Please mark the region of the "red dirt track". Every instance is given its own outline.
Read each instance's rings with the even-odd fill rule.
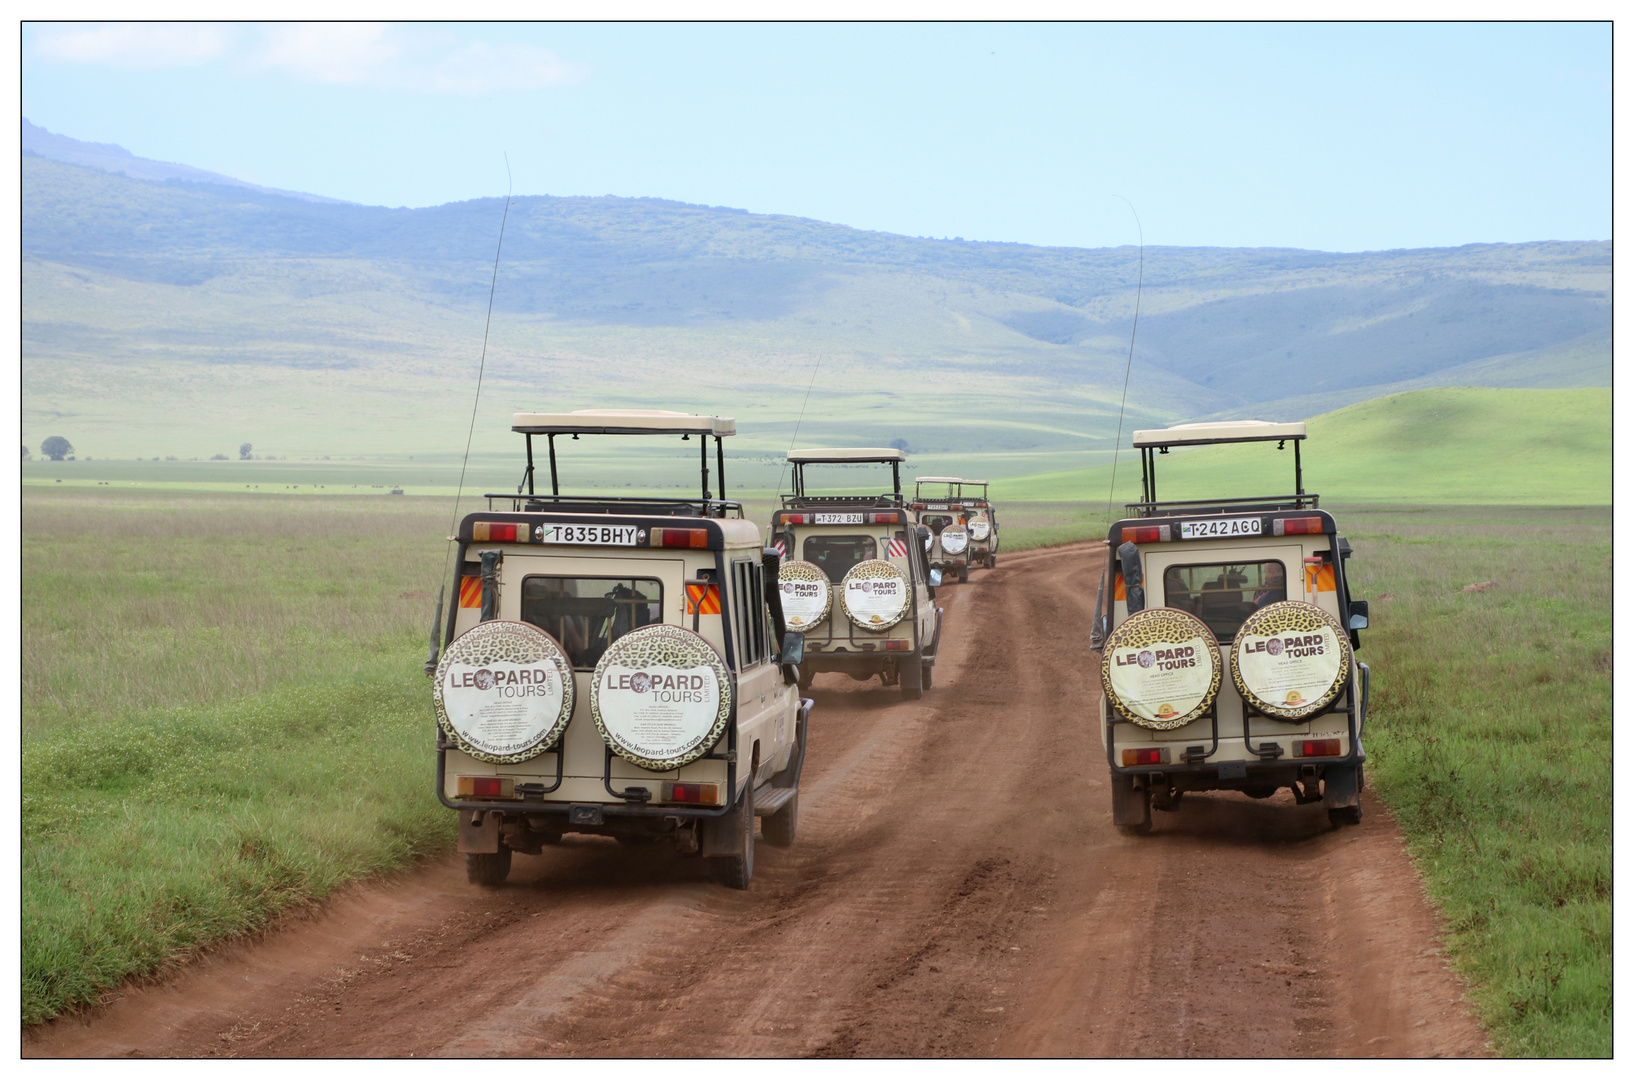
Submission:
[[[837,674],[818,678],[795,847],[758,846],[753,888],[740,894],[709,883],[701,860],[576,836],[537,857],[517,856],[509,883],[496,891],[467,885],[457,858],[350,890],[320,911],[255,942],[223,948],[158,985],[129,989],[105,1007],[24,1032],[24,1056],[1481,1056],[1486,1045],[1436,947],[1435,924],[1393,824],[1367,791],[1363,826],[1333,830],[1320,805],[1192,793],[1145,838],[1120,836],[1111,825],[1105,759],[1092,714],[1096,676],[1084,641],[1103,549],[1081,545],[1001,557],[999,568],[939,591],[947,622],[934,686],[919,703]]]

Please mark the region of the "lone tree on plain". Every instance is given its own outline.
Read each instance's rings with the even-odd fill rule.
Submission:
[[[31,453],[29,449],[26,445],[22,445],[22,459],[26,460],[31,457]]]
[[[42,441],[40,448],[41,452],[46,455],[53,461],[61,461],[66,456],[74,452],[74,448],[68,440],[60,436],[51,436]]]
[[[252,443],[246,442],[239,447],[240,460],[251,460]]]

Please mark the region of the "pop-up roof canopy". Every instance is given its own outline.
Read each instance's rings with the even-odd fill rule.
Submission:
[[[856,501],[860,496],[840,496],[810,497],[806,495],[804,470],[806,466],[816,464],[831,464],[844,465],[877,463],[890,465],[893,479],[893,494],[881,497],[897,505],[901,504],[900,466],[907,459],[904,450],[887,447],[857,448],[814,448],[789,450],[787,460],[792,466],[793,495],[784,497],[785,505],[790,505],[795,501]]]
[[[831,448],[827,449],[807,449],[789,450],[787,459],[790,463],[803,464],[826,463],[900,463],[906,460],[906,452],[895,448]]]
[[[1164,429],[1134,431],[1133,446],[1140,452],[1142,469],[1142,502],[1128,505],[1131,511],[1141,516],[1184,510],[1227,509],[1301,508],[1318,505],[1318,496],[1304,493],[1299,443],[1308,436],[1304,422],[1280,423],[1254,420],[1183,424]],[[1288,441],[1293,443],[1295,491],[1293,495],[1157,502],[1156,459],[1174,447],[1274,441],[1279,451]]]
[[[955,501],[982,500],[986,498],[985,488],[989,485],[987,481],[944,476],[923,476],[915,478],[916,490],[915,499],[951,499]],[[924,485],[937,485],[944,484],[948,486],[949,495],[943,496],[926,495],[922,490]],[[962,489],[967,486],[984,489],[979,493],[967,496]]]
[[[1303,422],[1279,423],[1254,420],[1184,424],[1168,428],[1134,431],[1132,445],[1136,448],[1181,446],[1260,441],[1277,441],[1306,438],[1306,426]]]
[[[666,410],[645,410],[591,409],[564,413],[517,413],[513,415],[513,431],[526,434],[690,434],[699,433],[721,437],[735,434],[735,418],[705,416]]]
[[[966,481],[956,477],[934,476],[923,476],[914,478],[916,483],[947,483],[951,484],[970,483],[974,483],[971,481]]]

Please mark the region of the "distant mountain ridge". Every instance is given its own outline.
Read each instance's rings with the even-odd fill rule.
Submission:
[[[1293,419],[1418,385],[1609,386],[1611,243],[1549,242],[1364,253],[1148,247],[1128,408],[1121,405],[1139,251],[915,239],[805,219],[646,198],[521,196],[512,201],[499,269],[488,373],[507,400],[737,410],[791,428],[813,368],[821,375],[801,437],[870,443],[902,437],[924,454],[1008,454],[985,472],[1040,472],[1109,451],[1120,411],[1143,427],[1221,415]],[[173,438],[176,395],[192,396],[188,423],[246,432],[236,439],[317,451],[412,446],[446,421],[445,395],[465,392],[473,340],[480,340],[503,199],[486,198],[414,210],[364,206],[168,175],[161,181],[25,154],[22,213],[25,428],[65,414],[126,441],[138,427]],[[376,402],[369,438],[353,434],[307,392],[315,373],[325,372],[328,399]],[[112,384],[128,389],[122,403],[149,401],[135,416],[97,397]],[[247,379],[263,388],[253,409],[238,403]]]
[[[25,116],[22,120],[22,153],[124,175],[133,179],[156,181],[176,180],[185,182],[247,188],[254,191],[321,203],[341,203],[345,201],[311,194],[255,185],[235,178],[185,165],[157,161],[140,157],[115,144],[85,142],[51,132],[32,123]]]

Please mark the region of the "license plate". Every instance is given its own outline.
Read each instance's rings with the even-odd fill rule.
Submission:
[[[1261,535],[1263,520],[1258,517],[1239,518],[1184,522],[1180,526],[1180,538],[1184,540],[1211,538]]]
[[[590,525],[546,523],[537,527],[536,534],[540,543],[555,544],[609,546],[637,546],[637,527],[632,525]]]
[[[931,510],[947,510],[949,507],[945,504],[927,504],[926,509]]]
[[[831,524],[862,524],[865,516],[861,513],[827,513],[819,512],[814,515],[814,523],[818,525]]]

